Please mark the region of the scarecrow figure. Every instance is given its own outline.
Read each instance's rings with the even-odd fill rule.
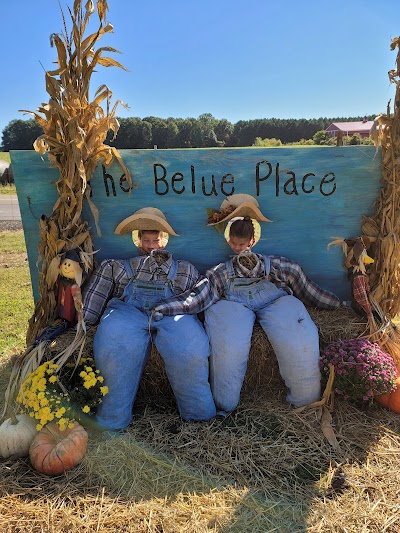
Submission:
[[[82,312],[82,300],[81,287],[86,278],[91,267],[91,260],[90,256],[78,248],[74,248],[54,257],[49,266],[46,278],[46,282],[49,289],[54,289],[57,303],[54,312],[54,320],[42,333],[40,337],[44,334],[47,338],[47,332],[52,329],[67,329],[78,324],[85,330]]]
[[[360,314],[364,314],[367,317],[369,329],[369,334],[372,341],[378,343],[381,348],[392,356],[396,363],[400,360],[400,336],[397,328],[390,319],[387,318],[378,303],[371,295],[370,286],[367,271],[368,265],[375,262],[368,254],[374,239],[365,235],[347,239],[337,238],[328,244],[328,250],[331,245],[337,246],[341,246],[345,257],[344,265],[348,270],[348,276],[351,281],[352,295],[353,296],[352,305],[353,309]]]
[[[284,257],[254,253],[251,249],[260,237],[259,222],[270,221],[261,213],[257,199],[247,194],[231,195],[223,201],[219,210],[208,210],[208,225],[223,231],[223,224],[228,222],[228,245],[237,255],[207,271],[206,281],[186,294],[179,295],[156,306],[155,311],[166,317],[184,313],[194,314],[203,311],[211,348],[210,363],[210,382],[218,413],[223,416],[237,407],[247,367],[254,321],[258,321],[268,336],[277,358],[281,375],[287,386],[287,402],[296,407],[301,407],[320,400],[321,389],[319,366],[319,338],[317,328],[303,304],[326,309],[336,309],[340,304],[338,297],[332,293],[323,289],[305,275],[299,264]]]
[[[368,236],[361,236],[359,237],[344,239],[339,238],[328,244],[328,250],[331,245],[337,246],[341,244],[345,258],[344,265],[348,270],[348,277],[351,282],[352,294],[352,306],[357,313],[366,315],[371,326],[375,321],[370,301],[370,287],[366,269],[368,265],[373,263],[374,261],[368,254],[372,241]]]
[[[136,232],[142,232],[132,237],[142,256],[123,259],[104,259],[96,269],[83,294],[83,314],[87,324],[94,325],[99,322],[93,342],[93,350],[96,366],[104,377],[110,390],[96,413],[96,421],[102,429],[110,431],[124,430],[131,422],[133,417],[132,409],[152,342],[156,345],[164,362],[167,376],[172,387],[180,415],[185,420],[208,420],[214,417],[216,412],[208,379],[209,371],[209,340],[198,318],[194,316],[166,317],[161,322],[152,310],[156,305],[186,291],[190,291],[195,284],[201,283],[203,278],[192,264],[183,260],[176,260],[164,247],[166,235],[177,235],[162,212],[158,208],[148,207],[139,210],[119,223],[115,230],[118,235]],[[150,233],[159,237],[145,245],[144,238]]]
[[[61,256],[61,262],[59,266],[58,292],[57,305],[57,314],[59,318],[66,320],[69,324],[73,325],[82,319],[82,302],[81,287],[84,270],[78,251],[74,249],[67,252]]]

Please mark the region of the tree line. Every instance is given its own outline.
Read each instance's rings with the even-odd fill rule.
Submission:
[[[279,140],[281,144],[301,143],[307,140],[311,140],[315,137],[314,144],[324,144],[317,141],[321,137],[317,133],[323,131],[333,122],[360,121],[364,119],[373,120],[376,115],[371,115],[362,117],[303,119],[279,119],[275,118],[267,119],[241,120],[233,124],[226,119],[218,119],[208,112],[196,118],[162,118],[151,116],[143,118],[134,117],[128,118],[119,118],[120,127],[117,137],[112,141],[112,131],[107,137],[107,143],[119,149],[144,148],[195,148],[218,147],[244,147],[256,145],[260,145],[258,139],[270,139]],[[34,119],[24,120],[17,119],[10,122],[4,129],[2,133],[2,151],[33,149],[33,141],[44,132]]]

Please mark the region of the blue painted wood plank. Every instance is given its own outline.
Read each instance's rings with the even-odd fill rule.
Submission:
[[[120,221],[142,207],[156,207],[162,210],[179,236],[170,238],[168,248],[175,257],[190,260],[202,271],[228,258],[232,252],[224,239],[213,227],[207,227],[207,208],[218,208],[228,193],[247,193],[256,197],[264,215],[271,219],[272,223],[261,223],[262,236],[254,251],[286,256],[298,262],[309,276],[323,287],[333,291],[344,299],[350,298],[350,290],[341,250],[334,248],[327,250],[327,244],[335,237],[348,237],[360,235],[362,214],[371,215],[381,187],[381,153],[371,146],[347,146],[343,147],[208,149],[150,150],[121,150],[121,154],[132,175],[136,188],[129,196],[121,167],[115,162],[108,170],[99,165],[92,180],[93,195],[92,199],[100,211],[101,237],[97,236],[93,219],[88,206],[84,210],[84,217],[92,228],[97,261],[108,257],[123,258],[138,254],[130,235],[115,235],[114,230]],[[42,213],[49,216],[57,197],[55,183],[59,173],[32,151],[13,151],[11,157],[27,246],[34,295],[37,299],[37,269],[38,219]]]

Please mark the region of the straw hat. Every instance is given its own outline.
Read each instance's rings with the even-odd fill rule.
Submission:
[[[235,217],[243,217],[248,216],[252,219],[259,220],[257,221],[271,222],[271,220],[265,217],[260,211],[258,202],[253,196],[246,194],[236,194],[228,197],[222,202],[219,211],[215,212],[210,216],[208,225],[213,226],[223,223]]]
[[[161,231],[176,236],[176,233],[167,221],[165,215],[158,208],[147,207],[138,210],[132,215],[126,218],[119,223],[115,230],[115,234],[121,235],[138,230],[150,230]]]

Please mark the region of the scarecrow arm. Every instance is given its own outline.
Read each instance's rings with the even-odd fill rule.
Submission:
[[[153,310],[155,314],[152,317],[159,321],[163,316],[173,316],[183,314],[189,314],[193,315],[202,312],[219,299],[219,295],[218,295],[209,279],[203,276],[200,276],[197,282],[193,287],[182,293],[169,299],[161,304],[156,306]]]
[[[293,291],[294,295],[302,301],[307,306],[331,310],[335,309],[340,306],[340,300],[336,295],[329,291],[323,289],[310,279],[306,275],[298,263],[284,257],[274,256],[270,256],[271,262],[271,270],[270,274],[273,282],[278,286],[282,287],[287,286]]]
[[[109,300],[113,297],[120,297],[123,291],[123,284],[120,282],[124,272],[122,261],[107,259],[102,261],[100,265],[94,271],[87,285],[85,285],[83,293],[83,317],[86,324],[93,325],[97,323],[102,315]]]

